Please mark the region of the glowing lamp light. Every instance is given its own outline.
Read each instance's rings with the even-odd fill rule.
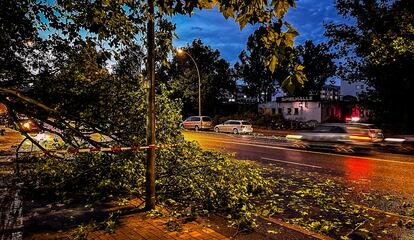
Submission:
[[[177,48],[177,53],[181,55],[182,54],[185,52],[180,48]]]
[[[31,123],[29,122],[27,122],[23,124],[22,127],[26,130],[30,130],[31,128]]]
[[[25,44],[27,45],[25,46],[32,47],[34,46],[34,41],[32,40],[26,40]]]

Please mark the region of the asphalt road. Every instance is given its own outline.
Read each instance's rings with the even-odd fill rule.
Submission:
[[[304,171],[315,171],[342,178],[352,183],[357,183],[357,186],[369,190],[379,191],[385,193],[396,194],[402,197],[414,200],[414,156],[378,152],[374,151],[368,155],[361,156],[345,155],[328,152],[320,152],[297,149],[293,149],[289,147],[288,143],[273,140],[257,138],[247,135],[219,134],[208,132],[183,131],[186,140],[195,140],[205,149],[214,149],[229,152],[236,152],[236,159],[242,159],[258,161],[263,163],[274,164],[283,167],[297,168]]]

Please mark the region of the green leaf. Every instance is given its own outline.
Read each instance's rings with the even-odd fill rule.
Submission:
[[[278,64],[278,59],[276,55],[273,55],[271,58],[269,65],[269,70],[273,73],[275,70]]]
[[[293,92],[295,88],[294,84],[292,82],[292,77],[290,74],[282,83],[281,87],[285,89],[290,93],[293,94]]]
[[[234,17],[234,9],[230,7],[226,7],[225,9],[224,7],[224,12],[222,9],[222,12],[223,16],[227,19],[230,17]]]

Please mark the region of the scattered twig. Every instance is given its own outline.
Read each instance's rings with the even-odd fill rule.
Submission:
[[[347,237],[353,233],[366,223],[368,220],[367,218],[366,220],[361,223],[360,223],[353,229],[344,236]]]

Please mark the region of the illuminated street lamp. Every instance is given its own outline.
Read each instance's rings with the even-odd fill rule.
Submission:
[[[182,55],[185,54],[190,57],[194,64],[196,68],[198,76],[198,108],[199,112],[198,114],[201,118],[201,79],[200,74],[197,63],[196,62],[192,56],[187,52],[180,48],[178,48],[177,51],[178,55]]]
[[[32,47],[34,46],[34,41],[29,39],[25,41],[26,46],[31,48]]]

